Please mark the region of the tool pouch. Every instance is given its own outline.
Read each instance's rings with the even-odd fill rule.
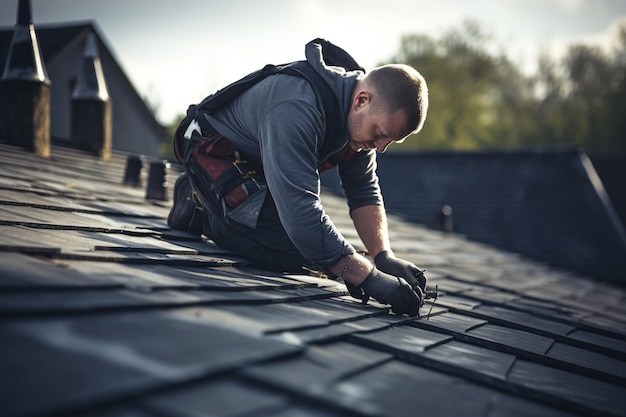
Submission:
[[[244,160],[241,155],[228,139],[217,133],[209,138],[203,136],[204,131],[192,116],[194,113],[191,108],[187,116],[178,127],[174,139],[174,148],[177,159],[183,164],[190,178],[194,190],[199,196],[203,205],[207,204],[215,212],[218,208],[225,216],[230,213],[262,188],[254,177],[257,173],[252,164]],[[196,123],[195,127],[192,123]]]
[[[217,134],[211,138],[197,138],[197,144],[192,152],[193,157],[189,163],[193,171],[201,180],[201,184],[210,184],[209,188],[221,203],[232,209],[237,207],[261,188],[253,177],[256,173],[247,161],[241,160],[239,154],[231,143],[221,135]]]

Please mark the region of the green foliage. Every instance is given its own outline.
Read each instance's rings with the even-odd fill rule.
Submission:
[[[493,38],[475,21],[466,21],[460,28],[450,30],[437,39],[422,34],[412,34],[402,37],[398,53],[389,61],[411,65],[425,76],[429,90],[429,112],[424,128],[420,133],[407,139],[402,146],[391,146],[390,152],[400,152],[408,150],[469,150],[503,148],[522,148],[536,146],[564,145],[581,147],[591,154],[626,154],[626,22],[618,29],[616,47],[608,52],[588,45],[572,45],[565,57],[558,62],[546,54],[539,57],[537,74],[526,77],[507,56],[495,47]],[[163,157],[174,159],[171,139],[161,145]],[[167,128],[170,138],[184,114],[180,114]]]
[[[181,113],[176,117],[166,126],[167,134],[168,139],[162,142],[160,146],[160,152],[162,157],[170,160],[174,160],[176,159],[174,154],[172,140],[176,129],[178,125],[185,115]]]
[[[538,106],[537,119],[539,126],[542,130],[550,133],[552,138],[579,146],[591,153],[606,154],[626,154],[626,124],[624,120],[624,111],[626,104],[626,24],[620,28],[618,46],[609,54],[596,47],[581,45],[572,45],[561,63],[557,63],[545,57],[537,77],[538,84],[542,87],[544,94]]]
[[[563,144],[583,147],[590,153],[626,153],[626,127],[622,114],[626,106],[626,24],[620,30],[621,45],[611,54],[604,53],[598,48],[575,44],[559,64],[546,55],[540,58],[538,74],[528,78],[502,53],[494,53],[492,38],[475,21],[466,21],[461,28],[448,31],[439,40],[418,34],[404,36],[401,40],[399,51],[391,61],[411,65],[423,74],[428,83],[430,102],[429,113],[423,131],[414,137],[408,138],[403,146],[391,147],[391,151],[404,151],[408,149],[444,149],[465,150]]]

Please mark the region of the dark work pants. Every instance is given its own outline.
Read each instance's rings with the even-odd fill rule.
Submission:
[[[293,272],[302,272],[302,266],[308,263],[291,241],[280,221],[274,201],[268,189],[255,228],[237,222],[225,214],[225,210],[221,200],[213,192],[204,193],[207,198],[202,199],[204,218],[201,232],[211,239],[218,245],[252,261],[259,266],[276,271]],[[203,169],[194,162],[193,149],[198,144],[191,140],[184,139],[183,134],[194,120],[195,114],[193,107],[189,108],[187,116],[180,124],[175,135],[175,147],[179,159],[184,159],[185,170],[195,190],[211,190],[211,184],[206,184],[210,179],[201,172],[197,176],[194,171]],[[201,128],[204,137],[210,137],[218,133],[203,119],[199,119],[202,124]],[[245,201],[241,208],[249,201]]]
[[[287,272],[301,272],[306,261],[289,238],[280,221],[272,196],[268,193],[259,216],[256,229],[242,225],[223,215],[221,208],[209,207],[204,207],[205,211],[203,233],[219,246],[232,251],[250,260],[257,265],[276,271]]]

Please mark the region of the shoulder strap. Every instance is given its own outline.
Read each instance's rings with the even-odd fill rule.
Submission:
[[[196,106],[196,111],[211,113],[234,99],[255,84],[273,74],[282,73],[298,76],[304,78],[309,81],[320,101],[324,110],[327,128],[326,138],[331,138],[335,136],[342,130],[345,123],[340,113],[340,106],[335,94],[319,73],[306,61],[297,61],[288,64],[280,65],[269,64],[264,67],[221,89],[206,98]],[[359,70],[364,71],[346,51],[326,40],[318,38],[311,42],[321,45],[324,61],[327,65],[343,67],[347,70]]]
[[[281,67],[269,64],[263,68],[247,75],[241,79],[232,83],[208,96],[196,106],[196,109],[202,111],[209,113],[213,112],[234,99],[252,86],[268,76],[279,72],[280,68]]]
[[[297,61],[288,64],[280,65],[274,65],[270,64],[219,90],[213,94],[207,97],[200,103],[196,106],[196,111],[211,113],[224,106],[254,85],[272,74],[282,73],[297,76],[305,79],[309,81],[322,105],[325,115],[327,123],[327,137],[332,137],[338,133],[343,123],[336,124],[340,120],[338,99],[334,93],[328,85],[307,61]]]
[[[306,61],[298,61],[282,69],[282,73],[290,74],[302,77],[308,80],[322,105],[326,122],[326,138],[334,138],[341,132],[345,124],[345,118],[342,117],[339,102],[337,96],[330,87],[324,80],[320,74]],[[330,142],[325,140],[325,144]]]

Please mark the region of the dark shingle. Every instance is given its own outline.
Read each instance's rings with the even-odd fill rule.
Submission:
[[[396,253],[427,269],[431,288],[438,287],[438,298],[433,309],[428,301],[421,311],[421,318],[396,317],[373,300],[366,306],[346,295],[344,284],[309,274],[282,274],[259,269],[199,236],[169,230],[165,222],[170,203],[146,200],[142,189],[121,185],[125,155],[115,153],[110,164],[103,164],[77,150],[53,147],[51,160],[41,160],[20,149],[0,144],[0,350],[0,401],[5,415],[39,416],[70,415],[89,417],[167,415],[297,416],[301,417],[411,415],[518,416],[620,415],[626,404],[623,385],[625,379],[624,290],[542,265],[456,235],[443,234],[390,217],[390,232]],[[327,212],[356,244],[343,200],[324,193],[323,198]]]

